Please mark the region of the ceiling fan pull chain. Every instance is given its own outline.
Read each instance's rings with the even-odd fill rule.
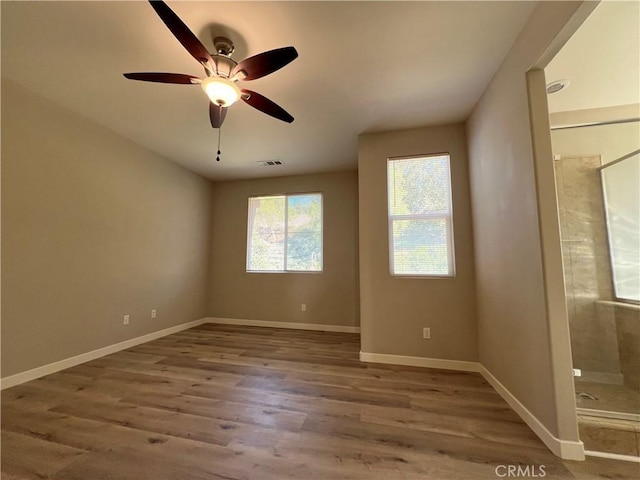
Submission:
[[[218,129],[218,145],[217,156],[216,161],[220,162],[220,153],[221,155],[220,146],[221,128],[220,126]]]

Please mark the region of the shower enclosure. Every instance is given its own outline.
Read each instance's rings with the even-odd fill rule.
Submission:
[[[609,447],[614,453],[639,456],[639,444],[635,431],[640,424],[640,122],[620,124],[602,125],[553,130],[552,134],[567,306],[570,329],[577,406],[580,417],[581,436],[588,450],[588,435],[602,437],[601,425],[616,426],[621,437]]]

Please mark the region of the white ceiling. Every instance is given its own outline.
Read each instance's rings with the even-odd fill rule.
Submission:
[[[301,56],[291,64],[266,78],[244,83],[245,87],[258,91],[278,103],[296,118],[293,124],[282,123],[240,102],[231,107],[222,130],[222,162],[216,163],[217,132],[209,125],[207,97],[198,86],[153,84],[123,79],[122,72],[160,71],[202,75],[202,68],[178,43],[147,2],[2,2],[2,75],[194,171],[216,180],[356,169],[358,135],[362,133],[465,121],[537,3],[533,2],[189,2],[171,1],[167,3],[212,52],[212,35],[227,34],[236,44],[235,61],[268,50],[293,44]],[[279,159],[285,164],[281,167],[259,167],[257,161]]]
[[[563,79],[567,79],[571,82],[568,88],[549,96],[549,112],[559,112],[608,107],[640,103],[640,1],[603,1],[564,46],[545,69],[547,82]]]

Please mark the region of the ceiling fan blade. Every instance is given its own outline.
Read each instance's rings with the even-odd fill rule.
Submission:
[[[161,19],[177,39],[194,58],[203,65],[208,72],[213,74],[213,68],[214,62],[209,52],[190,29],[183,22],[163,1],[149,0],[149,2]]]
[[[241,61],[234,69],[231,73],[231,77],[242,71],[246,73],[246,77],[240,79],[244,80],[252,80],[263,77],[272,73],[287,65],[298,57],[298,53],[294,47],[290,46],[261,53]]]
[[[154,72],[141,72],[137,73],[127,73],[123,74],[127,79],[160,83],[179,84],[197,84],[201,83],[201,79],[194,76],[183,74]]]
[[[227,108],[215,104],[210,101],[209,108],[209,113],[211,124],[213,128],[220,128],[223,123],[227,113]]]
[[[241,91],[243,94],[241,98],[244,102],[268,115],[285,122],[290,123],[294,121],[294,117],[292,116],[281,107],[272,101],[258,93],[249,90],[243,89]]]

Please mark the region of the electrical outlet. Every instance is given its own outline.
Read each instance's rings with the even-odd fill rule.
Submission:
[[[423,328],[423,338],[426,339],[430,339],[430,328],[425,328],[427,327]]]
[[[573,376],[576,377],[581,377],[581,369],[574,368],[573,371]]]
[[[130,321],[130,315],[124,315],[123,321],[123,325],[128,325]]]
[[[306,312],[307,310],[307,305],[303,303],[302,305],[301,303],[301,310],[302,312]]]
[[[151,318],[153,319],[157,318],[157,310],[153,309],[151,311]]]

